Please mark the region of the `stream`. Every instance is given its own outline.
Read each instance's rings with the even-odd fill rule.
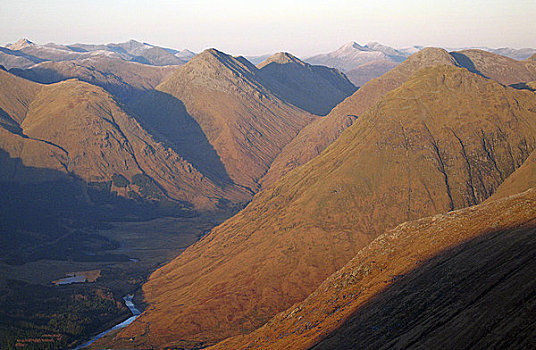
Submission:
[[[141,313],[136,307],[132,301],[134,295],[130,294],[123,297],[126,306],[128,307],[132,314],[132,316],[120,323],[100,333],[95,336],[89,341],[78,346],[71,350],[77,350],[82,349],[90,345],[97,340],[103,337],[110,332],[119,329],[123,328],[127,326],[133,322]]]

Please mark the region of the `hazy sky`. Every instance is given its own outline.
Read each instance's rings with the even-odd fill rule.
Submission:
[[[373,41],[396,47],[415,45],[453,47],[476,46],[503,47],[536,47],[536,0],[437,0],[377,0],[373,1],[339,0],[324,1],[312,0],[262,0],[195,1],[137,0],[0,0],[0,46],[25,37],[39,44],[50,42],[69,44],[77,42],[90,43],[122,42],[131,39],[178,49],[188,48],[197,52],[211,46],[232,54],[258,54],[288,51],[303,57],[313,54],[331,51],[352,40],[362,44]]]

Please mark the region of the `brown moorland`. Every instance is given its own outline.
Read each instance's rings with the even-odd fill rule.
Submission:
[[[275,182],[285,174],[297,167],[304,164],[318,155],[328,146],[348,127],[367,109],[378,101],[382,96],[398,87],[408,79],[419,69],[440,64],[456,65],[455,61],[445,50],[436,48],[426,48],[413,55],[390,71],[379,77],[368,82],[352,95],[339,104],[325,117],[315,121],[304,128],[283,150],[274,161],[268,172],[261,181],[263,189]]]
[[[228,339],[209,349],[297,349],[418,348],[448,348],[452,349],[487,348],[515,349],[529,348],[536,336],[533,317],[536,300],[533,292],[536,287],[533,272],[536,268],[536,188],[523,193],[444,214],[404,223],[378,237],[354,257],[351,261],[321,284],[308,298],[276,316],[265,325],[250,334]]]
[[[530,60],[522,61],[518,61],[511,58],[485,51],[476,49],[471,49],[461,51],[451,52],[451,54],[456,60],[459,65],[466,68],[471,71],[477,73],[494,80],[502,84],[507,85],[523,82],[528,82],[536,80],[536,66]]]
[[[233,57],[214,49],[208,49],[193,58],[186,64],[177,69],[171,76],[157,87],[158,91],[165,93],[179,101],[184,105],[186,111],[197,123],[221,160],[230,179],[237,184],[244,186],[255,192],[259,189],[258,182],[282,148],[295,137],[300,130],[317,117],[281,100],[264,85],[258,69],[243,57]]]
[[[247,208],[215,229],[169,264],[155,272],[143,289],[150,307],[132,324],[116,336],[113,346],[175,346],[188,347],[215,342],[234,335],[248,333],[268,321],[273,315],[304,299],[327,277],[341,267],[378,235],[402,222],[477,204],[491,195],[502,182],[522,164],[536,146],[536,98],[533,93],[512,89],[453,65],[431,67],[421,70],[401,86],[379,100],[318,157],[289,173],[275,184],[257,195]]]
[[[294,168],[303,164],[315,157],[337,138],[344,129],[352,124],[354,119],[375,103],[382,96],[398,87],[419,69],[440,64],[460,66],[505,85],[518,84],[517,88],[535,89],[532,82],[536,76],[536,65],[533,60],[519,61],[492,53],[480,50],[465,50],[451,53],[439,48],[425,48],[376,79],[370,80],[356,92],[334,108],[327,117],[318,120],[305,127],[283,150],[274,161],[268,172],[260,182],[264,188],[270,185]]]

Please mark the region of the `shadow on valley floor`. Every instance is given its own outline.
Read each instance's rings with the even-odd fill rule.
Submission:
[[[139,198],[132,199],[119,196],[111,190],[111,182],[87,183],[73,175],[53,170],[24,166],[19,158],[12,158],[4,151],[0,149],[0,228],[0,261],[12,264],[20,264],[41,259],[85,261],[124,261],[129,259],[127,255],[104,252],[118,248],[119,243],[93,232],[107,227],[107,222],[148,220],[163,216],[176,217],[188,217],[196,214],[192,211],[184,208],[180,203],[146,200]]]
[[[409,348],[428,349],[490,349],[525,349],[534,348],[536,340],[536,280],[533,275],[536,270],[536,223],[534,219],[522,226],[502,231],[495,231],[472,240],[442,253],[423,263],[409,274],[393,276],[394,284],[358,309],[341,327],[318,344],[312,349],[405,349]]]
[[[189,162],[205,176],[220,185],[231,184],[232,182],[219,156],[207,138],[197,121],[188,113],[184,104],[180,100],[169,94],[155,90],[146,92],[139,100],[129,106],[145,128],[160,141],[170,147]]]

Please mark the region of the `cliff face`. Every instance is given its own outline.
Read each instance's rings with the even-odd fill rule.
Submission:
[[[328,276],[342,266],[378,235],[402,222],[479,203],[491,195],[504,180],[522,164],[534,148],[536,132],[536,100],[534,94],[506,87],[460,68],[449,66],[437,66],[421,70],[398,88],[387,94],[365,113],[318,157],[289,173],[276,183],[257,195],[247,208],[215,229],[206,237],[169,264],[153,274],[144,289],[150,308],[135,322],[117,335],[117,345],[133,337],[135,346],[160,346],[164,344],[189,347],[198,342],[213,342],[257,328],[275,314],[302,300]]]

